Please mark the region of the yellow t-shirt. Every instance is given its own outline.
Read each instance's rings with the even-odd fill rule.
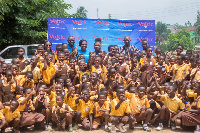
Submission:
[[[31,81],[27,83],[25,80],[25,78],[22,78],[20,82],[20,86],[23,86],[25,88],[25,87],[33,88],[34,87],[34,80],[32,78]],[[23,84],[25,85],[23,86]],[[26,83],[25,83],[26,82]],[[25,83],[25,84],[24,83]]]
[[[112,100],[111,103],[111,109],[110,116],[124,116],[124,113],[130,113],[131,112],[130,108],[129,103],[128,101],[123,101],[120,106],[117,110],[115,110],[115,106],[119,103],[120,100],[117,98],[116,98]]]
[[[130,100],[130,108],[132,113],[136,114],[142,112],[138,109],[141,107],[150,107],[150,105],[146,95],[145,95],[141,98],[139,98],[139,96],[135,94],[127,92],[125,92],[125,96]]]
[[[68,98],[66,93],[65,98],[65,103],[69,105],[74,111],[77,111],[77,106],[75,102],[75,101],[78,97],[73,96],[75,97],[69,96]]]
[[[54,113],[54,111],[56,108],[60,109],[60,113],[62,113],[63,110],[66,110],[71,111],[72,113],[73,109],[69,108],[71,107],[66,104],[64,102],[61,108],[59,106],[55,105],[52,109],[52,113]],[[67,106],[67,109],[66,108]]]
[[[34,71],[31,70],[32,65],[28,65],[22,72],[32,71],[33,75],[33,77],[34,83],[38,83],[38,82],[40,78],[40,68],[36,67],[32,70]]]
[[[88,101],[86,104],[85,101],[83,99],[79,99],[79,104],[78,102],[77,110],[81,112],[81,118],[87,117],[88,115],[93,113],[93,108],[94,104],[93,101],[89,100]]]
[[[174,68],[173,74],[175,74],[175,70],[177,70],[174,80],[175,81],[178,79],[180,79],[184,77],[185,75],[189,74],[189,66],[190,65],[186,64],[183,63],[182,65],[174,64],[173,66],[173,70]]]
[[[30,106],[27,108],[33,111],[36,109],[34,107],[31,99],[24,104],[25,105],[20,104],[25,98],[26,97],[21,97],[18,99],[19,105],[18,110],[21,112],[25,111],[26,104]]]
[[[50,95],[46,95],[49,97],[50,101],[50,107],[56,106],[56,96],[57,96],[56,92],[51,91],[51,94]]]
[[[109,110],[107,111],[111,110],[109,108],[109,102],[107,101],[105,101],[103,105],[100,107],[98,102],[95,102],[94,106],[95,108],[94,117],[99,117],[103,115],[105,113],[102,111],[97,112],[100,108],[105,110]]]
[[[199,83],[200,81],[200,71],[197,71],[197,73],[195,75],[194,79],[197,79]],[[196,71],[197,69],[198,68],[194,68],[193,70],[192,68],[191,75],[193,75]]]
[[[176,96],[172,99],[167,95],[169,94],[164,94],[166,95],[162,95],[160,99],[162,101],[164,101],[164,105],[171,111],[169,112],[178,113],[179,109],[183,110],[185,107],[184,103],[181,101],[183,100],[181,100]]]
[[[43,76],[43,83],[46,84],[50,84],[50,80],[52,76],[56,73],[56,68],[53,64],[52,62],[49,67],[47,64],[47,68],[48,69],[44,70],[43,71],[44,63],[41,63],[40,68],[40,70]]]
[[[21,117],[20,113],[18,109],[17,108],[14,112],[10,111],[10,107],[9,106],[5,106],[5,108],[3,110],[4,115],[7,122],[11,122],[12,120],[16,118],[20,118]],[[1,112],[1,114],[2,114],[2,113]]]

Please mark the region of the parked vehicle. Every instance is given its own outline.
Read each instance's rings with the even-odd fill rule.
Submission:
[[[18,48],[22,47],[23,49],[24,47],[25,51],[24,57],[28,59],[29,61],[30,59],[34,54],[35,56],[35,51],[37,50],[37,46],[40,44],[32,44],[30,45],[17,45],[9,46],[4,49],[0,52],[0,56],[5,59],[6,64],[7,63],[10,63],[11,62],[13,58],[18,58]]]

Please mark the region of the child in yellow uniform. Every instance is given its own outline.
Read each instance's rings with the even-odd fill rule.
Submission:
[[[4,110],[3,108],[3,113],[5,117],[5,119],[7,123],[3,128],[7,127],[5,126],[7,125],[9,127],[13,127],[13,131],[17,133],[20,133],[19,129],[20,123],[20,117],[21,117],[20,113],[18,109],[19,104],[18,101],[12,101],[10,104],[10,106],[5,106]],[[1,129],[1,131],[4,130],[5,132],[5,129]]]
[[[42,113],[45,117],[46,124],[45,126],[45,130],[48,130],[48,126],[50,121],[50,112],[49,103],[50,101],[48,96],[46,96],[46,93],[44,88],[43,87],[39,87],[37,92],[38,92],[36,96],[35,98],[34,96],[33,102],[34,108],[35,106],[35,112],[40,113]]]
[[[77,123],[81,122],[82,125],[84,129],[88,130],[92,130],[92,122],[93,108],[94,104],[93,101],[90,100],[90,94],[88,89],[83,89],[82,94],[80,97],[75,100],[75,101],[77,105],[77,110],[76,115],[77,117],[75,122]],[[89,120],[88,118],[89,116]]]
[[[168,122],[168,119],[170,124],[171,122],[171,126],[173,130],[174,129],[176,128],[174,124],[175,120],[176,120],[176,116],[181,109],[182,111],[185,107],[184,103],[176,96],[176,92],[177,88],[176,85],[172,85],[174,84],[170,85],[168,89],[166,90],[167,94],[161,95],[158,94],[158,98],[159,97],[161,101],[164,101],[164,106],[162,106],[161,111],[159,126],[158,125],[157,130],[159,130],[159,131],[163,129],[163,124],[162,126],[163,120],[167,120]]]
[[[134,124],[135,120],[132,113],[131,112],[130,108],[129,103],[130,102],[126,101],[125,93],[125,89],[121,87],[117,88],[117,98],[113,99],[111,102],[111,108],[110,117],[109,121],[112,123],[111,132],[113,133],[117,132],[115,131],[115,127],[117,124],[120,131],[121,132],[125,132],[125,131],[122,126],[129,123],[129,128],[132,129],[134,128]]]
[[[20,62],[19,70],[22,71],[23,69],[23,63],[26,59],[27,60],[24,56],[25,52],[25,49],[21,47],[18,49],[18,53],[19,57],[17,58]]]
[[[40,65],[40,69],[41,73],[43,76],[43,83],[46,84],[50,84],[50,79],[51,81],[52,75],[53,77],[56,72],[56,68],[53,64],[52,62],[53,56],[50,52],[48,55],[43,55],[45,56],[45,60],[43,64],[42,62]]]
[[[20,84],[22,86],[25,88],[26,87],[33,88],[35,84],[34,85],[33,74],[31,71],[27,71],[24,78],[21,79]]]
[[[143,130],[147,131],[151,131],[151,129],[147,126],[148,122],[152,119],[151,118],[153,112],[151,108],[150,109],[150,105],[146,94],[145,93],[146,89],[144,85],[139,85],[137,88],[137,94],[130,93],[126,92],[125,95],[130,101],[129,100],[130,105],[130,109],[133,114],[135,115],[136,121],[138,121],[145,120],[143,126]]]
[[[45,116],[43,114],[39,113],[33,112],[35,109],[32,102],[31,97],[32,99],[32,95],[35,95],[35,90],[32,90],[28,87],[27,87],[23,89],[24,96],[18,99],[19,105],[18,110],[19,110],[21,114],[20,125],[23,126],[31,125],[37,122],[42,122],[40,123],[44,124]]]
[[[69,126],[69,131],[72,131],[73,130],[72,125],[73,110],[70,107],[70,106],[64,103],[64,96],[62,94],[58,94],[56,97],[56,102],[57,106],[56,104],[52,109],[52,121],[56,123],[58,126],[58,128],[64,131],[65,129],[66,124],[70,125]]]
[[[37,67],[38,61],[38,57],[36,56],[32,56],[30,62],[32,63],[26,67],[21,73],[22,74],[24,74],[28,71],[32,71],[33,75],[34,84],[37,84],[39,82],[41,75],[40,77],[41,72],[40,74],[40,68]]]
[[[94,116],[93,127],[91,128],[96,129],[97,129],[99,125],[100,123],[101,125],[101,122],[105,121],[105,131],[109,132],[107,131],[109,131],[108,126],[108,120],[110,107],[109,109],[109,103],[106,99],[106,94],[105,94],[101,92],[101,93],[98,94],[98,102],[95,102],[94,105]]]
[[[5,81],[4,81],[2,90],[4,95],[3,98],[3,102],[7,102],[11,100],[14,100],[15,96],[14,92],[15,94],[16,84],[16,83],[14,79],[12,79],[12,71],[10,70],[6,70],[5,73]]]
[[[16,89],[16,97],[17,101],[19,98],[23,96],[23,87],[21,86],[17,86]]]

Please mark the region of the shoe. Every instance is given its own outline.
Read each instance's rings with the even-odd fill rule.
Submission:
[[[108,121],[108,126],[111,127],[112,127],[112,123],[109,123]]]
[[[49,130],[48,129],[48,125],[45,125],[45,131]]]
[[[107,132],[110,132],[109,128],[108,127],[106,128],[103,129]]]
[[[125,131],[123,128],[123,123],[120,123],[117,127],[120,131],[120,132],[124,133]]]
[[[163,128],[162,124],[161,126],[160,124],[156,129],[157,131],[161,131]]]
[[[111,129],[111,133],[116,133],[115,126],[116,125],[112,125]]]
[[[194,133],[200,133],[200,131],[196,130],[195,129]]]
[[[69,132],[72,132],[73,130],[72,126],[69,126]]]
[[[151,132],[151,129],[147,126],[143,126],[143,130],[149,132]]]
[[[176,126],[174,125],[172,125],[171,128],[172,130],[176,130]]]
[[[76,130],[79,128],[77,124],[74,124],[74,125],[73,129]]]

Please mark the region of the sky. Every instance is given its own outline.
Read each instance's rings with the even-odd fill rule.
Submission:
[[[67,4],[71,4],[73,8],[67,11],[69,14],[76,13],[78,7],[83,6],[84,6],[87,11],[88,11],[87,16],[88,18],[93,19],[98,19],[96,18],[104,19],[108,19],[108,14],[111,14],[111,19],[119,19],[140,20],[150,20],[161,21],[164,23],[173,25],[173,24],[177,23],[183,25],[185,24],[185,22],[189,21],[193,24],[196,22],[197,12],[200,8],[200,0],[64,0]],[[98,10],[98,17],[97,14],[97,8]]]

